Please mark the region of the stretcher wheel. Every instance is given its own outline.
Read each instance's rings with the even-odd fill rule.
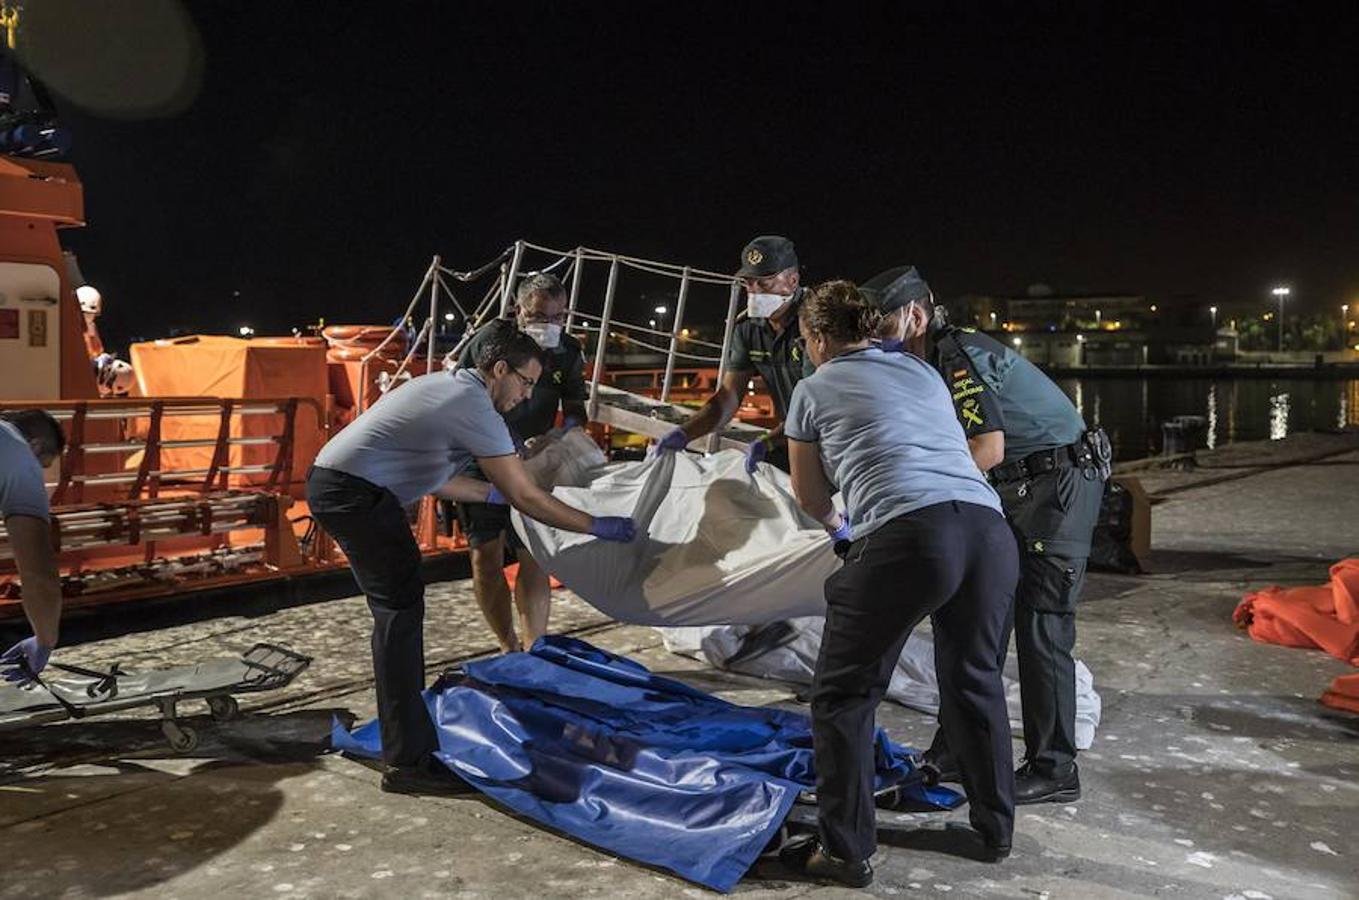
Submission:
[[[88,698],[99,700],[111,700],[116,698],[118,691],[116,681],[110,679],[93,682],[87,686],[86,691]]]
[[[178,753],[188,753],[196,749],[199,743],[199,738],[196,730],[191,727],[181,725],[171,720],[164,720],[161,725],[162,730],[168,741],[172,750]]]
[[[237,700],[229,695],[207,697],[207,703],[210,713],[214,720],[221,722],[231,720],[237,717],[239,713],[239,708]]]

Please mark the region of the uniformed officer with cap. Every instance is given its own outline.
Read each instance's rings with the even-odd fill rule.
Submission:
[[[787,470],[787,449],[782,426],[795,385],[814,369],[805,355],[797,314],[803,297],[798,258],[792,241],[782,236],[767,235],[754,238],[742,251],[740,267],[735,275],[747,292],[747,317],[735,325],[727,357],[727,369],[720,387],[695,415],[657,442],[658,451],[678,451],[692,441],[725,426],[737,412],[753,370],[761,376],[771,396],[779,423],[774,429],[749,444],[747,451],[747,471],[752,472],[764,460]]]
[[[1020,676],[1026,758],[1016,777],[1016,803],[1069,802],[1080,798],[1075,739],[1075,615],[1110,462],[1109,442],[1101,429],[1089,429],[1072,403],[1056,384],[1020,354],[983,333],[950,326],[936,313],[931,290],[914,266],[904,266],[881,273],[863,286],[885,316],[880,334],[886,348],[898,347],[929,361],[944,377],[976,463],[996,488],[1020,547],[1020,582],[1015,599],[1014,624]],[[956,767],[940,729],[925,759],[942,780],[956,780]]]

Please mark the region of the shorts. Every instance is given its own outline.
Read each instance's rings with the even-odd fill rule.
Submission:
[[[495,540],[503,535],[507,535],[508,547],[517,550],[525,546],[511,525],[510,507],[506,505],[479,503],[457,503],[457,514],[459,525],[470,546],[476,548]]]

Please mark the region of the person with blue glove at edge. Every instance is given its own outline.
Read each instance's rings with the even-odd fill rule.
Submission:
[[[627,517],[594,517],[561,502],[537,486],[525,471],[502,414],[528,399],[544,370],[543,351],[533,338],[514,329],[486,341],[474,367],[422,374],[384,396],[324,445],[307,477],[307,497],[312,515],[343,549],[374,618],[372,646],[384,763],[382,790],[397,793],[460,793],[469,788],[433,757],[439,742],[421,695],[424,685],[423,633],[424,589],[420,568],[421,554],[408,523],[406,508],[428,494],[460,502],[508,502],[524,514],[553,527],[626,544],[637,536],[634,521]],[[461,474],[473,461],[489,481],[480,481]]]
[[[680,451],[691,442],[725,426],[738,411],[752,373],[759,373],[770,393],[780,425],[750,443],[747,449],[746,471],[753,474],[762,461],[787,470],[787,449],[782,425],[795,385],[813,370],[803,348],[797,313],[805,291],[801,288],[799,261],[792,241],[782,236],[767,235],[754,238],[742,251],[740,267],[735,275],[747,292],[747,317],[734,326],[722,383],[696,414],[656,443],[657,452]]]
[[[43,671],[58,640],[62,600],[59,573],[51,541],[49,500],[45,488],[43,470],[59,457],[65,446],[65,439],[58,421],[42,410],[26,410],[0,415],[0,509],[22,585],[22,604],[34,634],[7,649],[0,657],[0,677],[12,682],[26,682]]]
[[[495,319],[477,331],[457,359],[460,367],[472,368],[488,340],[518,330],[532,337],[544,351],[545,367],[529,398],[502,414],[516,442],[538,438],[553,429],[559,409],[564,417],[563,430],[587,424],[588,387],[584,377],[584,361],[582,345],[564,329],[568,300],[567,291],[557,277],[549,273],[535,273],[524,278],[517,287],[514,319]],[[503,653],[528,648],[547,631],[551,600],[550,577],[528,552],[510,524],[509,508],[497,495],[498,503],[458,503],[457,517],[469,544],[475,598]],[[520,566],[512,594],[504,572],[506,545],[512,549]],[[520,629],[516,634],[513,608],[518,607]],[[467,475],[480,477],[474,465]]]
[[[1018,577],[1018,552],[996,494],[973,462],[944,383],[926,362],[910,354],[885,352],[873,343],[882,315],[850,281],[832,281],[810,291],[799,312],[807,349],[817,369],[795,387],[786,422],[793,489],[802,510],[828,527],[842,526],[830,497],[836,488],[844,494],[853,520],[847,545],[839,548],[845,564],[825,581],[826,618],[810,696],[820,834],[782,850],[783,863],[812,878],[864,888],[873,880],[870,858],[877,847],[874,802],[874,716],[911,631],[928,616],[934,629],[942,718],[958,760],[972,824],[986,860],[998,861],[1010,853],[1014,821],[1014,782],[1010,729],[999,660],[1008,638],[1008,615]]]

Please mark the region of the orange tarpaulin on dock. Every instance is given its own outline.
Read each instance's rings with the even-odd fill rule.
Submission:
[[[1321,649],[1334,656],[1359,667],[1359,559],[1351,558],[1337,563],[1330,568],[1330,582],[1324,585],[1292,588],[1271,587],[1246,596],[1236,608],[1232,620],[1255,640],[1293,647]],[[1333,707],[1359,712],[1359,675],[1337,677],[1321,701]]]

